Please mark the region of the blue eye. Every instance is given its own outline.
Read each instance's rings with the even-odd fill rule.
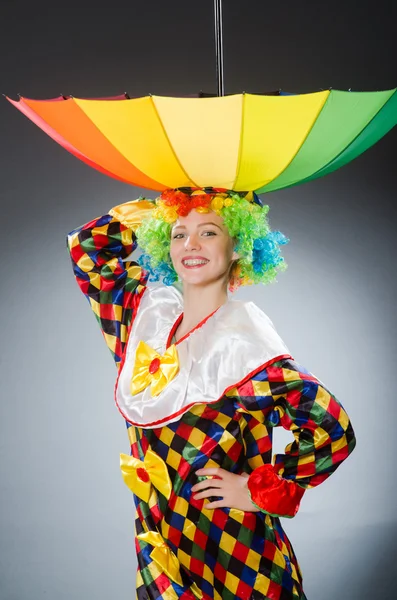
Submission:
[[[216,233],[212,231],[207,231],[202,233],[204,233],[204,235],[209,234],[210,236],[215,235],[216,235]]]

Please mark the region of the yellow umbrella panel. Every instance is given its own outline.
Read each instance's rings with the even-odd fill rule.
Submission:
[[[276,190],[319,177],[344,165],[375,143],[397,123],[397,94],[396,89],[382,92],[347,92],[330,90],[300,95],[265,95],[239,94],[219,97],[183,98],[152,96],[131,99],[123,97],[100,99],[57,98],[43,101],[21,98],[10,102],[65,148],[83,161],[106,174],[136,186],[160,191],[167,188],[212,186],[240,191],[253,190],[259,193]]]

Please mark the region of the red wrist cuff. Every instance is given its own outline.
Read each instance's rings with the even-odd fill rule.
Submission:
[[[300,501],[305,491],[305,489],[296,484],[294,481],[288,480],[278,475],[271,464],[266,464],[255,469],[248,478],[248,487],[253,503],[262,510],[273,516],[282,517],[291,517],[295,516],[299,508]]]

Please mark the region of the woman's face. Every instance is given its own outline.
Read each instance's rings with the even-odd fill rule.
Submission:
[[[197,285],[205,285],[217,281],[228,282],[231,264],[238,258],[238,254],[233,250],[234,242],[223,223],[223,219],[214,212],[202,213],[193,210],[185,217],[179,217],[173,226],[171,232],[171,238],[170,253],[174,268],[181,280],[185,283]]]

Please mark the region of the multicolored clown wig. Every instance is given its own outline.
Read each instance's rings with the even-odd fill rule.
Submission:
[[[170,257],[171,230],[173,225],[180,216],[187,216],[192,209],[202,213],[213,211],[222,217],[230,236],[236,240],[235,250],[240,257],[233,269],[228,289],[234,292],[239,286],[261,283],[266,284],[275,280],[278,271],[284,271],[287,266],[280,252],[280,245],[290,242],[280,231],[271,231],[267,218],[269,206],[263,204],[254,192],[237,192],[230,190],[206,187],[202,189],[187,188],[167,189],[155,201],[156,207],[148,218],[144,220],[136,232],[138,243],[144,253],[139,259],[139,263],[149,273],[151,281],[158,281],[161,277],[165,285],[171,285],[178,279]]]

